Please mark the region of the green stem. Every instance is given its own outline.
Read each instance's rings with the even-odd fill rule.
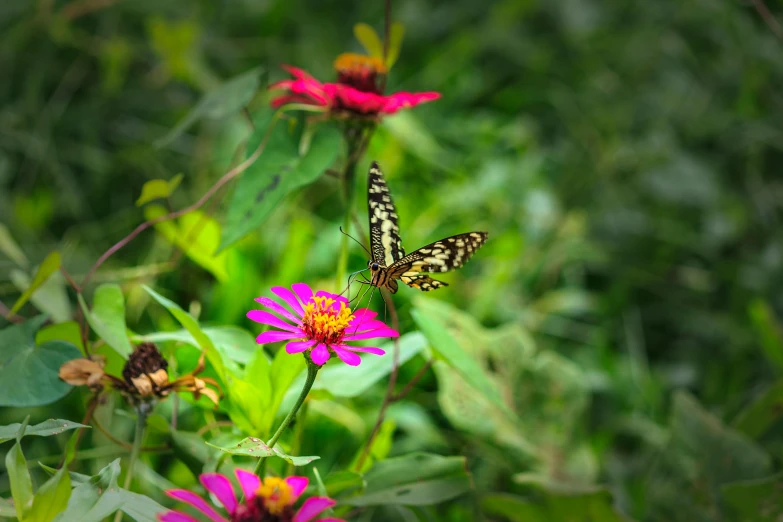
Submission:
[[[128,490],[131,484],[135,465],[138,459],[141,449],[145,431],[147,417],[152,406],[146,403],[141,403],[137,408],[137,420],[134,438],[127,469],[123,486],[124,489]],[[114,522],[119,522],[122,518],[123,511],[118,511],[115,516]]]
[[[321,367],[308,360],[307,363],[307,375],[305,383],[299,396],[294,406],[285,418],[276,432],[267,443],[268,448],[273,448],[284,431],[296,415],[306,398],[314,383],[317,373]],[[254,473],[263,479],[263,477],[259,474],[263,469],[266,458],[262,456],[254,469]]]

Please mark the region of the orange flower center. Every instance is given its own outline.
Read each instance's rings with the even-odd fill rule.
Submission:
[[[369,92],[380,94],[380,90],[378,87],[378,76],[386,74],[387,70],[381,58],[353,53],[343,53],[336,58],[334,62],[334,67],[338,74],[338,83],[346,84],[364,92]]]
[[[264,506],[268,512],[274,515],[280,515],[286,508],[292,504],[294,500],[292,490],[289,484],[283,479],[276,477],[266,477],[257,491],[255,495],[263,499]]]
[[[327,345],[335,344],[340,342],[354,315],[344,301],[338,301],[332,298],[314,296],[308,304],[304,306],[304,315],[302,327],[308,338]],[[339,302],[339,307],[333,306]]]

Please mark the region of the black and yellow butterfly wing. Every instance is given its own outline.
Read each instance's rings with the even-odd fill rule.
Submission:
[[[389,266],[405,256],[399,232],[398,215],[382,173],[377,163],[373,162],[369,170],[368,187],[368,207],[371,253],[373,261],[384,267]]]
[[[487,238],[487,232],[471,232],[453,236],[434,242],[406,255],[400,238],[397,213],[381,170],[377,163],[373,162],[369,171],[368,188],[368,209],[370,229],[371,259],[370,265],[373,270],[372,285],[380,287],[385,287],[393,293],[397,290],[397,278],[409,286],[425,291],[430,291],[448,285],[423,274],[427,272],[445,272],[459,268],[483,245]]]

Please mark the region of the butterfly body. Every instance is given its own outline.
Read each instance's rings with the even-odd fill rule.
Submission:
[[[411,287],[427,292],[448,285],[425,274],[429,272],[444,272],[459,268],[483,245],[487,238],[487,232],[471,232],[448,237],[432,243],[406,255],[400,238],[397,213],[382,173],[377,163],[373,162],[369,171],[368,188],[368,207],[370,231],[371,258],[367,265],[372,274],[370,285],[382,288],[386,288],[392,293],[397,292],[399,280]]]

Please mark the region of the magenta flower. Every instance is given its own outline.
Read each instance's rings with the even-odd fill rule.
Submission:
[[[382,92],[380,78],[386,74],[386,67],[379,58],[350,53],[344,53],[335,60],[335,68],[338,73],[338,81],[334,83],[322,83],[301,69],[290,66],[282,66],[295,78],[288,80],[284,80],[271,85],[269,89],[281,89],[287,92],[271,100],[271,106],[276,107],[290,103],[299,103],[324,107],[332,113],[342,117],[355,115],[371,117],[387,114],[392,114],[400,110],[438,99],[441,95],[436,92],[410,93],[404,91],[385,96]]]
[[[246,316],[256,322],[277,328],[262,333],[255,340],[260,344],[287,341],[286,352],[290,354],[306,352],[314,364],[321,366],[326,363],[333,353],[348,365],[355,366],[361,364],[361,357],[354,352],[364,352],[381,355],[386,352],[379,347],[350,346],[345,342],[386,337],[398,337],[399,333],[376,318],[377,314],[369,309],[360,309],[352,312],[345,297],[321,291],[314,294],[311,288],[305,283],[292,284],[292,289],[276,286],[270,290],[289,306],[290,310],[270,298],[260,297],[255,300],[270,311],[252,310]]]
[[[190,505],[214,522],[341,522],[345,521],[332,517],[314,518],[337,502],[327,497],[311,497],[306,499],[298,511],[294,512],[293,505],[307,486],[309,480],[305,477],[293,476],[285,478],[267,477],[262,481],[254,474],[238,468],[235,472],[245,498],[244,503],[239,503],[233,487],[228,477],[217,473],[202,473],[199,478],[204,488],[215,496],[228,513],[229,518],[224,517],[206,500],[191,491],[180,489],[165,491],[168,496]],[[159,522],[199,522],[189,515],[176,511],[169,511],[158,516]]]

